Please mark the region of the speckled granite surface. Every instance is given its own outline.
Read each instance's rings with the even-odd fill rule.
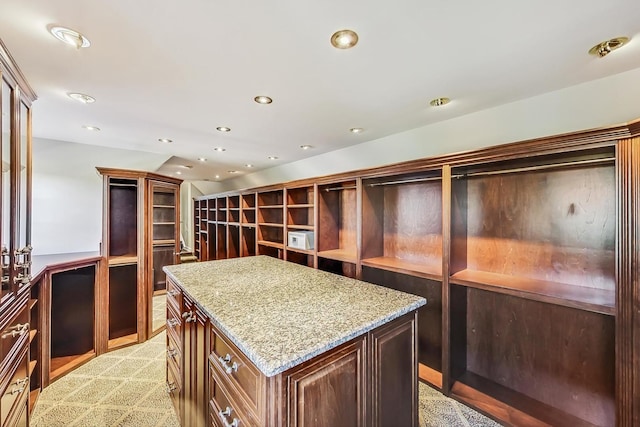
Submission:
[[[214,324],[227,335],[266,376],[273,376],[419,307],[427,303],[424,298],[264,256],[166,266],[163,270],[189,294],[213,320]]]

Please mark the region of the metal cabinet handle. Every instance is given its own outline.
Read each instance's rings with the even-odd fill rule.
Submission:
[[[174,297],[180,294],[180,291],[174,289],[174,290],[169,291],[168,294],[170,296]]]
[[[172,357],[174,360],[178,353],[178,350],[176,349],[168,349],[167,352],[167,354],[171,359]]]
[[[174,382],[168,382],[167,380],[166,385],[166,390],[168,394],[170,394],[178,388]]]
[[[218,360],[225,371],[228,375],[238,371],[239,366],[237,362],[233,362],[233,364],[229,364],[231,361],[232,357],[231,355],[227,353],[224,358],[220,356],[219,355]]]
[[[167,320],[167,325],[172,328],[180,324],[181,322],[178,320],[174,318]]]
[[[2,334],[1,338],[4,339],[10,337],[14,337],[23,335],[29,331],[29,323],[26,323],[22,324],[17,324],[9,328],[8,332]]]
[[[29,377],[24,377],[26,378],[19,379],[13,384],[11,384],[17,386],[13,389],[8,393],[12,395],[15,394],[19,394],[23,392],[29,382]]]
[[[194,315],[193,311],[190,311],[182,313],[182,318],[186,320],[184,321],[187,323],[196,321],[195,315]]]
[[[218,414],[223,423],[225,427],[238,427],[240,422],[235,416],[230,424],[228,420],[227,421],[227,416],[230,416],[233,411],[230,407],[226,407],[225,411],[219,410]]]

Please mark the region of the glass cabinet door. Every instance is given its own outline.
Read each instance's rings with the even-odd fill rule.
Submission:
[[[31,248],[30,241],[30,206],[28,206],[30,198],[30,152],[30,110],[24,103],[20,103],[20,114],[19,118],[20,126],[19,165],[17,188],[18,192],[17,216],[16,217],[17,221],[16,226],[17,230],[16,243],[16,281],[18,292],[22,289],[28,287],[30,280]]]
[[[10,219],[11,197],[11,99],[11,87],[2,79],[1,94],[1,103],[0,107],[1,115],[1,150],[0,157],[2,164],[2,171],[0,179],[1,208],[0,213],[1,228],[0,233],[2,273],[1,292],[0,300],[2,303],[11,295],[10,270],[9,263],[10,265],[11,235]]]
[[[149,293],[150,297],[150,335],[161,329],[166,324],[166,276],[161,267],[175,264],[178,259],[180,248],[179,224],[177,187],[155,182],[150,183],[152,225],[151,242],[151,267],[150,272],[151,276]]]

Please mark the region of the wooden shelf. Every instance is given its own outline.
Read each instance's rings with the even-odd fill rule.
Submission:
[[[153,222],[152,225],[175,225],[175,222]]]
[[[111,350],[129,345],[135,344],[138,342],[138,338],[137,333],[133,333],[128,335],[108,340],[108,349]]]
[[[352,263],[356,263],[357,258],[356,249],[332,249],[334,250],[329,250],[318,252],[318,256],[324,258],[340,261]]]
[[[37,304],[38,300],[39,299],[30,299],[29,302],[29,310],[33,309],[33,307]]]
[[[266,246],[280,249],[284,249],[284,244],[280,243],[262,240],[260,240],[257,242],[259,245]]]
[[[173,209],[176,207],[173,205],[153,205],[153,208],[169,208]]]
[[[386,257],[374,257],[376,258],[363,259],[361,263],[365,266],[381,269],[414,276],[422,277],[428,279],[442,281],[442,265],[420,264],[403,260],[398,258]]]
[[[563,411],[493,382],[470,372],[465,372],[454,384],[451,391],[451,397],[473,407],[482,412],[498,419],[509,425],[544,426],[592,426],[593,424]],[[612,426],[614,420],[610,420]]]
[[[291,204],[286,206],[288,207],[286,208],[293,209],[312,208],[315,206],[312,204]]]
[[[577,286],[560,283],[545,281],[472,270],[463,270],[452,275],[449,283],[480,289],[547,303],[609,315],[615,315],[615,291]]]
[[[228,222],[227,224],[231,226],[240,226],[240,222],[236,221],[232,221],[234,222]]]
[[[31,377],[34,371],[37,364],[37,360],[33,360],[29,362],[29,377]]]
[[[52,357],[50,363],[50,377],[51,381],[61,376],[83,364],[95,357],[95,352],[91,349],[89,352],[82,354],[59,357]]]
[[[29,335],[29,342],[32,342],[34,338],[37,334],[37,329],[31,329]]]
[[[302,249],[294,248],[288,246],[286,247],[287,251],[295,252],[308,255],[314,255],[314,250],[306,250]]]
[[[39,397],[40,391],[39,387],[30,392],[29,399],[29,413],[32,413],[35,405]]]
[[[290,229],[308,230],[312,231],[314,230],[314,226],[312,225],[303,225],[289,224],[288,223],[287,228]]]
[[[264,205],[262,206],[258,206],[259,209],[283,209],[283,205]]]
[[[418,364],[419,372],[419,378],[422,380],[427,382],[434,387],[439,388],[437,389],[442,389],[442,373],[427,366],[423,364]]]
[[[275,223],[260,223],[257,225],[261,226],[265,226],[274,227],[283,228],[284,226],[283,224]]]
[[[134,264],[138,262],[138,259],[137,255],[125,255],[121,256],[113,256],[109,257],[108,262],[109,266],[121,265]]]
[[[256,224],[254,223],[242,223],[241,225],[242,227],[251,228],[255,228],[256,226]]]
[[[153,240],[152,243],[154,245],[163,245],[174,244],[176,240],[172,239],[165,239],[163,240]],[[203,234],[207,234],[207,232],[206,231],[202,231]]]

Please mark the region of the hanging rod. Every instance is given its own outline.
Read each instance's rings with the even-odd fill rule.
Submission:
[[[332,191],[337,191],[349,189],[355,189],[358,187],[354,186],[348,186],[346,187],[335,187],[323,189],[327,192]]]
[[[479,172],[464,174],[460,174],[452,175],[452,177],[457,179],[462,178],[481,176],[489,176],[510,173],[543,170],[558,168],[568,166],[576,166],[594,164],[603,164],[616,161],[614,157],[607,157],[609,158],[592,159],[577,161],[543,165],[515,168],[502,170]]]
[[[368,184],[368,186],[373,187],[379,186],[392,185],[410,183],[424,182],[431,181],[440,180],[443,178],[439,177],[431,177],[427,178],[421,178],[401,180],[394,181],[380,182]]]

